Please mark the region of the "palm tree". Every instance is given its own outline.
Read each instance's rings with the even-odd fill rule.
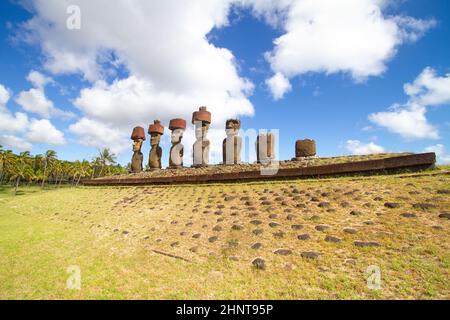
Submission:
[[[111,152],[109,148],[105,148],[101,150],[99,150],[99,155],[97,158],[97,159],[101,166],[101,170],[99,176],[102,176],[103,171],[106,165],[107,166],[116,164],[116,156],[115,154]]]
[[[2,184],[5,177],[7,177],[8,171],[11,172],[13,168],[16,161],[17,156],[10,150],[2,150],[0,153],[0,161],[2,165],[2,169],[0,177],[0,184]]]
[[[27,162],[27,158],[22,156],[19,156],[16,164],[13,168],[12,174],[10,178],[10,181],[14,181],[14,195],[18,194],[17,193],[17,190],[21,180],[25,180],[30,181],[34,178],[34,173],[32,168]]]
[[[46,178],[47,170],[48,166],[52,164],[53,161],[57,159],[57,155],[56,151],[52,150],[48,150],[45,154],[44,159],[44,166],[43,177],[41,187],[44,187],[45,182]]]

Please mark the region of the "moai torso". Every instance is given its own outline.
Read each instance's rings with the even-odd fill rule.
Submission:
[[[131,138],[134,142],[133,143],[133,154],[131,164],[131,172],[134,173],[138,173],[142,171],[143,169],[143,155],[141,151],[142,145],[146,138],[144,128],[140,127],[135,127],[133,130]]]
[[[169,129],[172,130],[171,138],[172,146],[170,150],[169,167],[172,168],[179,168],[183,167],[184,146],[181,142],[186,126],[186,121],[182,119],[172,119],[170,122]]]
[[[259,134],[257,138],[256,144],[257,160],[258,163],[266,164],[271,162],[271,161],[275,159],[274,147],[275,143],[274,135],[271,133],[264,134],[266,133],[262,134]]]
[[[162,156],[162,149],[159,145],[161,136],[164,132],[164,127],[161,125],[159,120],[155,120],[153,124],[149,126],[149,133],[151,136],[150,142],[151,146],[149,157],[149,167],[151,170],[158,169],[162,168],[161,160]]]
[[[197,139],[193,146],[193,167],[209,166],[210,141],[207,139],[207,135],[211,121],[211,113],[207,111],[206,107],[200,107],[199,110],[193,113],[192,122],[195,126],[195,134]]]
[[[223,142],[223,164],[238,164],[241,162],[241,158],[242,138],[238,134],[240,127],[240,121],[236,119],[231,119],[226,121],[226,128],[227,138]]]

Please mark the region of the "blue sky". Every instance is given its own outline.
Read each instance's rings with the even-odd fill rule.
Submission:
[[[319,156],[332,156],[356,153],[413,151],[437,151],[441,163],[450,162],[450,3],[445,0],[384,1],[374,0],[355,1],[345,0],[342,10],[326,10],[331,1],[294,0],[277,2],[250,0],[237,3],[225,0],[203,7],[201,2],[193,8],[179,8],[177,1],[136,1],[139,14],[126,4],[116,5],[104,1],[1,1],[0,10],[0,144],[18,151],[29,149],[34,154],[53,148],[62,159],[92,158],[100,147],[110,147],[118,153],[120,162],[125,165],[131,157],[131,142],[128,138],[134,125],[146,126],[159,117],[167,125],[169,119],[179,116],[186,118],[201,105],[207,104],[216,120],[209,136],[219,146],[226,118],[239,116],[245,129],[280,129],[280,159],[290,159],[294,154],[295,139],[315,138]],[[67,7],[75,3],[81,11],[81,30],[70,30],[64,27],[68,16]],[[165,165],[167,160],[169,132],[167,129],[163,142]],[[185,147],[190,149],[193,139],[190,130],[185,133]],[[366,23],[365,14],[375,8],[380,13],[368,16],[374,23]],[[283,81],[270,82],[277,73]],[[148,140],[143,150],[147,161]],[[18,117],[14,113],[21,113],[26,119]],[[30,103],[43,104],[35,108]]]

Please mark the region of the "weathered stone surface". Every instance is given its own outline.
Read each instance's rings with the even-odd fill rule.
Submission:
[[[385,207],[393,209],[395,208],[399,208],[400,206],[400,204],[398,203],[390,202],[386,202],[384,205]]]
[[[230,119],[226,121],[226,132],[227,138],[224,139],[222,148],[223,154],[223,164],[240,164],[241,160],[242,138],[238,135],[241,124],[239,119]]]
[[[450,219],[450,212],[444,212],[439,214],[439,218],[446,219]]]
[[[381,245],[377,242],[373,241],[364,241],[356,240],[355,242],[354,240],[354,245],[358,247],[378,247]]]
[[[330,228],[328,227],[330,226],[324,225],[318,225],[314,228],[318,231],[321,231],[322,232]]]
[[[288,249],[276,249],[278,250],[274,251],[275,254],[285,256],[290,255],[292,254],[292,250]]]
[[[300,240],[304,240],[302,241],[307,240],[311,239],[310,238],[310,235],[308,234],[301,234],[300,236],[299,234],[297,238]]]
[[[258,242],[256,243],[255,243],[250,247],[255,250],[256,250],[261,248],[262,246],[262,244]]]
[[[412,218],[417,217],[416,214],[412,213],[403,213],[399,215],[406,218]]]
[[[310,139],[307,139],[303,140],[298,140],[296,141],[295,150],[296,158],[311,157],[316,155],[316,144],[314,140]]]
[[[210,243],[216,242],[218,239],[218,237],[216,236],[211,236],[213,237],[209,237],[208,240]]]
[[[311,259],[317,259],[320,255],[319,253],[311,251],[301,252],[301,257]]]
[[[328,235],[325,238],[325,240],[326,242],[339,243],[342,241],[340,238],[334,236]]]
[[[264,260],[261,258],[257,258],[252,261],[252,265],[257,269],[261,270],[265,270],[266,269],[266,265],[265,260]]]
[[[436,208],[438,207],[434,204],[430,203],[415,203],[414,205],[413,203],[413,208],[418,209],[424,210],[424,211]]]
[[[267,164],[273,161],[275,157],[274,147],[275,149],[275,137],[272,133],[268,133],[266,134],[260,134],[257,136],[256,145],[257,161],[258,163]]]
[[[299,230],[303,229],[303,225],[297,224],[295,224],[290,227],[294,230]]]
[[[345,228],[342,230],[346,233],[351,234],[356,234],[357,232],[357,230],[353,228]]]

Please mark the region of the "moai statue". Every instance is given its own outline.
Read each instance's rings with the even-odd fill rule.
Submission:
[[[226,132],[227,138],[223,140],[223,164],[238,164],[241,162],[241,158],[242,138],[238,135],[241,125],[240,120],[236,119],[230,119],[226,121]]]
[[[186,121],[183,119],[171,119],[169,125],[169,129],[172,131],[171,136],[171,140],[172,146],[170,150],[169,168],[179,168],[183,167],[183,163],[184,147],[181,141],[186,128]]]
[[[308,157],[312,157],[316,156],[316,144],[314,140],[310,139],[306,139],[304,140],[298,140],[296,141],[295,152],[296,157],[292,160],[301,160]]]
[[[150,140],[151,148],[149,156],[149,166],[150,170],[161,169],[162,167],[161,163],[162,151],[161,147],[159,145],[161,136],[164,132],[164,126],[162,126],[159,120],[155,120],[154,123],[149,126],[148,132],[151,136]]]
[[[207,111],[207,107],[200,107],[198,111],[194,112],[192,118],[192,122],[195,126],[195,134],[197,139],[193,146],[193,166],[196,167],[208,166],[209,162],[209,158],[210,142],[207,138],[207,134],[211,123],[211,113]]]
[[[257,161],[257,163],[268,164],[272,162],[275,158],[275,154],[274,150],[275,144],[275,136],[271,133],[262,133],[258,135],[256,143]]]
[[[133,143],[133,154],[131,164],[131,172],[134,173],[138,173],[142,171],[143,169],[143,155],[141,151],[142,145],[144,140],[145,141],[146,140],[144,128],[140,127],[135,127],[132,133],[131,138],[134,142]]]

